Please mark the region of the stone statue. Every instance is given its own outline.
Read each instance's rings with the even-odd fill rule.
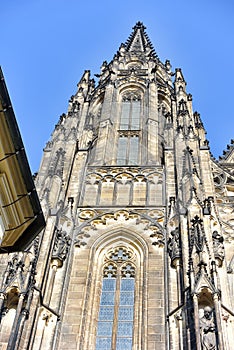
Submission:
[[[61,261],[64,261],[66,258],[69,248],[71,241],[70,237],[67,235],[65,231],[60,230],[56,229],[56,237],[54,246],[53,250],[52,255],[53,258],[57,258]]]
[[[213,318],[213,311],[211,307],[207,306],[205,307],[204,308],[204,313],[203,317],[200,318],[200,324],[201,344],[201,348],[204,350],[217,350],[216,341],[216,336],[215,332],[216,330]]]
[[[176,258],[180,257],[181,255],[180,241],[179,236],[179,228],[177,227],[172,231],[171,232],[171,236],[168,241],[168,251],[172,261]]]
[[[224,240],[222,236],[217,232],[219,231],[213,231],[212,235],[213,241],[214,252],[215,258],[217,258],[221,260],[221,262],[224,258],[224,247],[223,242]]]

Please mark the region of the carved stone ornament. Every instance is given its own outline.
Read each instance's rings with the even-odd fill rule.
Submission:
[[[34,244],[34,255],[31,251],[25,252],[21,252],[15,253],[12,257],[8,262],[4,275],[3,281],[1,287],[1,292],[5,292],[9,287],[16,286],[20,291],[22,293],[26,294],[35,283],[36,267],[36,262],[37,260],[35,256],[37,253],[37,247],[38,239]]]
[[[213,311],[211,307],[205,305],[204,310],[204,315],[200,318],[199,323],[200,328],[201,348],[203,350],[215,350],[217,349],[216,336],[216,327],[214,322]]]
[[[56,152],[56,154],[52,162],[51,163],[48,173],[49,175],[54,176],[52,175],[57,175],[61,177],[63,173],[64,160],[65,154],[66,152],[61,148],[59,148]]]
[[[71,243],[71,239],[66,233],[66,232],[61,229],[60,230],[56,229],[56,236],[52,254],[52,258],[54,259],[58,259],[61,263],[62,264],[65,260]]]
[[[17,273],[21,275],[24,271],[24,263],[21,256],[20,257],[17,253],[13,255],[12,259],[8,261],[8,266],[7,264],[6,272],[5,285],[7,285],[15,278]]]
[[[222,236],[217,232],[219,231],[214,231],[212,234],[213,242],[214,254],[215,258],[219,260],[219,264],[221,265],[223,260],[224,260],[224,247],[223,242],[224,240]]]
[[[79,140],[79,148],[81,149],[85,149],[89,147],[90,146],[93,139],[93,130],[88,127],[86,127],[83,131],[83,133]]]
[[[41,313],[41,319],[45,324],[45,326],[48,326],[49,322],[52,317],[52,313],[47,310],[44,308],[42,308]]]
[[[203,203],[203,214],[206,215],[210,215],[211,213],[211,197],[207,198],[206,198]]]
[[[198,253],[202,252],[204,244],[205,243],[204,240],[203,223],[201,219],[196,215],[192,221],[191,219],[192,225],[191,232],[192,238],[191,245],[195,244],[197,253]]]
[[[168,252],[171,259],[171,262],[173,266],[173,264],[175,259],[177,259],[181,257],[180,239],[179,234],[179,228],[177,227],[172,231],[171,232],[170,237],[168,241]]]

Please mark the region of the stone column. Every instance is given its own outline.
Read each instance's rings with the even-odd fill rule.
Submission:
[[[199,317],[198,300],[198,295],[194,293],[193,297],[194,313],[195,332],[196,336],[197,350],[201,350],[201,345],[200,332]]]
[[[178,320],[179,332],[179,349],[182,350],[184,349],[183,344],[183,321],[182,310],[181,310],[177,312],[176,316],[177,322]]]
[[[47,286],[47,290],[45,295],[44,302],[45,304],[49,305],[51,298],[53,290],[54,283],[55,277],[59,264],[59,260],[57,259],[53,259],[51,263],[51,268],[48,282]]]
[[[14,320],[10,336],[7,348],[7,350],[15,350],[15,345],[18,334],[19,325],[21,320],[20,317],[23,306],[25,296],[24,294],[20,294],[18,303]]]
[[[182,280],[181,263],[181,259],[179,258],[180,259],[175,259],[177,260],[173,262],[176,268],[177,278],[177,294],[178,302],[179,306],[181,304],[183,300],[182,299],[182,294],[183,284]]]
[[[218,293],[215,293],[213,296],[215,312],[216,320],[217,329],[218,335],[219,347],[216,347],[220,350],[225,350],[223,340],[223,335],[221,319],[221,311],[219,297]]]
[[[6,298],[4,293],[0,293],[0,321],[1,323],[2,315],[2,309],[4,304],[5,298]]]

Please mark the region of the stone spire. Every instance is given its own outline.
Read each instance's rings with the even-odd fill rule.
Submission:
[[[130,35],[125,44],[126,50],[126,51],[135,53],[138,52],[146,52],[151,51],[156,55],[154,48],[148,36],[145,31],[146,27],[144,26],[142,22],[138,21],[134,27],[133,26],[133,31]]]

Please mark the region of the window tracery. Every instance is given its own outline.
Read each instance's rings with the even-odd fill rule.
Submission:
[[[108,251],[105,257],[105,264],[103,267],[103,272],[102,287],[99,310],[96,339],[96,350],[119,350],[123,349],[128,350],[132,350],[133,336],[134,302],[135,284],[135,276],[136,270],[134,262],[135,257],[132,250],[128,249],[125,247],[118,247],[109,251]]]

